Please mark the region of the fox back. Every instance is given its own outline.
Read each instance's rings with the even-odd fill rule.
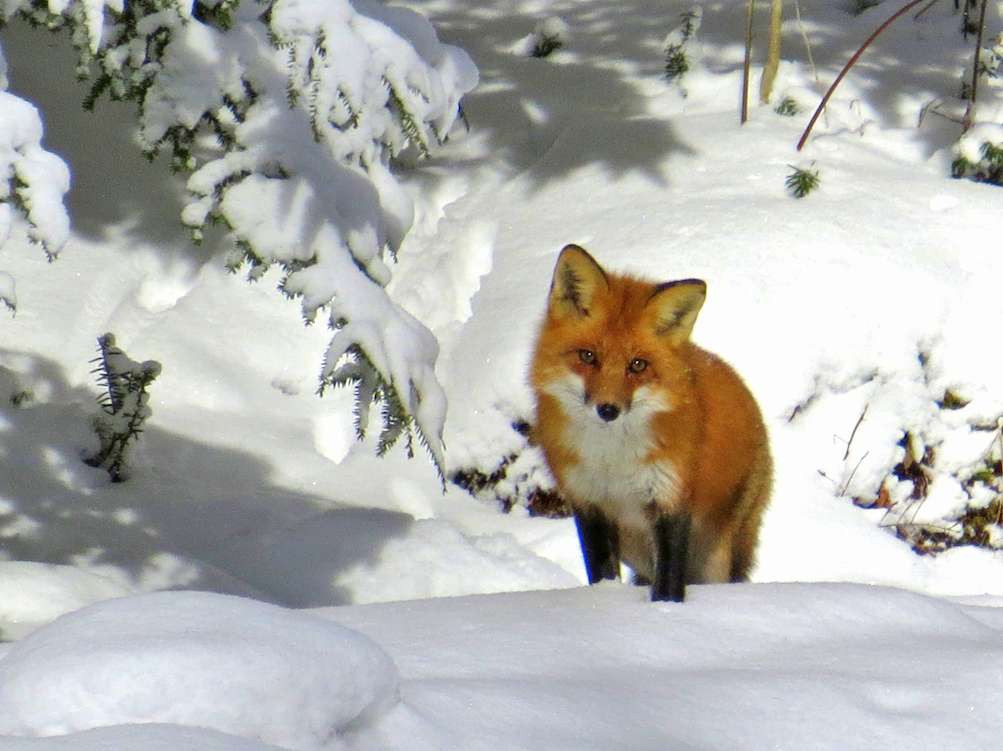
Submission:
[[[618,577],[620,559],[632,568],[638,580],[652,585],[652,599],[682,600],[686,583],[745,581],[753,564],[760,523],[771,489],[772,466],[765,427],[756,401],[735,371],[722,360],[692,343],[689,337],[706,295],[705,283],[691,278],[662,284],[607,272],[583,249],[571,244],[562,250],[554,273],[545,320],[538,335],[530,376],[536,399],[535,441],[540,445],[561,492],[574,510],[589,582]]]

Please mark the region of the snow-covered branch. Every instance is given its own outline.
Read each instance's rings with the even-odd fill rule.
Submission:
[[[355,383],[363,401],[371,397],[384,409],[383,449],[414,426],[440,468],[444,397],[433,371],[438,348],[431,333],[390,299],[385,290],[391,275],[389,261],[413,222],[413,206],[392,173],[391,159],[409,148],[424,156],[446,137],[459,114],[459,99],[477,83],[477,70],[463,50],[440,43],[430,23],[417,13],[366,0],[243,0],[48,0],[48,4],[26,0],[5,0],[5,15],[18,12],[52,28],[68,24],[93,87],[85,105],[91,107],[104,95],[138,102],[141,145],[150,156],[169,148],[174,169],[186,174],[189,199],[181,218],[199,240],[206,223],[223,223],[236,242],[230,268],[246,267],[255,279],[275,263],[284,270],[281,290],[300,299],[308,322],[323,312],[334,332],[322,376],[322,384]]]
[[[46,253],[52,258],[61,250],[69,235],[69,221],[63,202],[63,197],[70,185],[69,169],[61,159],[41,146],[43,127],[36,108],[30,103],[7,92],[6,61],[0,48],[0,249],[7,243],[18,213],[27,220],[29,237],[42,246]],[[12,310],[17,306],[14,279],[7,273],[0,271],[0,302]]]

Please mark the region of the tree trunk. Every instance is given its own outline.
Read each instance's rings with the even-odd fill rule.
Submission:
[[[779,64],[781,47],[781,30],[783,10],[783,0],[771,0],[771,6],[770,25],[767,56],[761,79],[760,94],[760,102],[768,105]]]

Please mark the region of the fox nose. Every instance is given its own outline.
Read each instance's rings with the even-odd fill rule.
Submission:
[[[609,403],[604,403],[597,405],[596,410],[600,418],[607,422],[610,422],[616,419],[620,413],[620,408],[613,404]]]

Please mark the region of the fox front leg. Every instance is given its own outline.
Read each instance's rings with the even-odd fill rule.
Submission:
[[[685,595],[686,577],[692,519],[689,513],[676,513],[657,516],[654,524],[655,544],[655,578],[651,592],[651,601],[666,601],[683,602]]]
[[[619,546],[616,526],[610,522],[604,514],[597,509],[575,510],[574,515],[589,583],[591,585],[603,579],[619,580]]]

